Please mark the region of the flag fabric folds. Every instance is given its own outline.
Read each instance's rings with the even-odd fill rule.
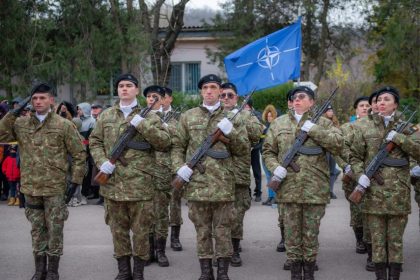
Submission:
[[[228,80],[236,85],[238,90],[238,95],[244,95],[254,90],[258,90],[272,87],[300,77],[301,47],[301,17],[296,22],[284,28],[257,40],[228,55],[224,58],[225,68],[228,76]]]

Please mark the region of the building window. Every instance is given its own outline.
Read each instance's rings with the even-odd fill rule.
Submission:
[[[172,63],[171,68],[171,74],[170,78],[169,85],[174,91],[178,91],[190,93],[197,93],[197,85],[200,78],[201,73],[200,66],[200,62],[191,62],[189,63]]]

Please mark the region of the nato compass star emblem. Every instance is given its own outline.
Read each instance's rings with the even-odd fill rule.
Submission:
[[[256,63],[261,67],[269,70],[270,71],[271,79],[274,80],[273,67],[275,67],[279,62],[281,53],[284,53],[297,50],[299,47],[294,48],[281,51],[275,46],[269,46],[268,43],[268,38],[266,38],[266,43],[265,47],[260,50],[257,56],[257,60],[255,62],[251,62],[235,66],[238,68],[249,66],[255,63]]]

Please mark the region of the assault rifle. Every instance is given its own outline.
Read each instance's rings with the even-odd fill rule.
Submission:
[[[177,108],[174,110],[173,110],[164,116],[162,120],[165,123],[167,123],[174,117],[178,114],[181,113],[184,107],[185,106],[180,106],[182,107]]]
[[[300,172],[300,167],[295,163],[294,159],[299,150],[304,144],[308,137],[308,133],[302,130],[300,130],[296,138],[294,143],[290,149],[286,153],[283,158],[282,165],[284,168],[291,167],[294,172]],[[331,104],[332,100],[336,93],[339,87],[336,87],[330,95],[323,105],[318,108],[315,113],[311,119],[311,122],[317,123],[320,118]],[[274,191],[278,190],[281,183],[281,179],[275,176],[273,176],[269,183],[266,185]]]
[[[111,152],[109,161],[114,164],[119,160],[124,167],[128,164],[122,159],[122,155],[126,149],[128,144],[136,134],[137,132],[136,128],[130,124],[129,125],[117,140]],[[105,185],[109,179],[110,175],[101,171],[95,176],[94,180],[101,185]],[[150,106],[145,108],[141,111],[139,115],[143,118],[145,118],[159,100],[156,97],[155,100]]]
[[[375,175],[378,171],[381,165],[382,165],[389,154],[397,145],[394,142],[390,141],[380,147],[378,152],[370,162],[365,170],[365,174],[369,179],[381,177]],[[349,200],[356,204],[359,204],[365,192],[365,188],[358,184],[353,191],[349,197]],[[402,133],[406,128],[414,117],[417,111],[414,111],[410,116],[408,120],[399,124],[395,130],[398,133]],[[384,184],[382,177],[378,182],[379,186]]]
[[[192,169],[196,167],[199,169],[200,173],[204,173],[204,169],[200,162],[206,155],[209,149],[215,144],[220,141],[226,144],[229,143],[229,139],[226,138],[220,128],[217,128],[214,132],[207,136],[196,151],[193,154],[191,158],[187,163],[187,166]],[[181,189],[186,182],[181,176],[176,175],[172,181],[171,186],[177,189]],[[230,121],[234,120],[237,115],[243,110],[248,102],[255,91],[255,88],[244,100],[241,106],[238,110],[230,119]]]

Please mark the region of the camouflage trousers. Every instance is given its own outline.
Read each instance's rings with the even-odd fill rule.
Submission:
[[[372,242],[369,222],[368,219],[368,215],[366,213],[362,213],[363,229],[363,240],[365,243],[372,244]]]
[[[318,237],[320,225],[320,222],[325,213],[325,205],[313,204],[284,203],[285,242],[285,245],[287,249],[287,259],[294,261],[305,261],[312,262],[316,260],[319,245],[318,241]]]
[[[169,220],[170,226],[178,226],[183,224],[181,209],[181,199],[183,195],[183,189],[179,190],[180,189],[173,188],[172,193],[170,204],[170,213]]]
[[[408,215],[381,215],[367,214],[370,227],[372,242],[372,260],[376,263],[390,262],[395,263],[403,263],[403,235],[408,219]]]
[[[229,257],[232,255],[233,251],[231,239],[231,227],[234,217],[234,202],[211,202],[189,201],[189,211],[188,215],[195,227],[197,235],[197,251],[199,259],[208,258],[206,259],[213,258],[214,254],[216,258],[225,257]],[[213,250],[213,234],[214,232],[215,244],[215,255]]]
[[[155,238],[167,238],[168,234],[169,220],[169,206],[171,198],[171,190],[165,190],[155,189],[153,197],[154,219],[151,226],[151,233],[155,235]]]
[[[251,205],[251,198],[249,189],[249,185],[235,185],[235,200],[234,205],[235,209],[231,235],[232,238],[243,239],[243,224],[244,218],[246,211],[250,209]]]
[[[154,217],[153,208],[153,201],[116,201],[105,198],[104,206],[105,206],[105,223],[110,226],[114,247],[114,256],[117,258],[124,256],[129,256],[133,255],[139,257],[143,260],[149,260],[149,234],[152,221]],[[133,246],[131,246],[130,229],[132,232]]]
[[[34,255],[38,255],[61,256],[63,253],[63,233],[64,223],[67,219],[69,214],[67,207],[65,204],[63,195],[55,196],[36,196],[25,195],[25,198],[27,206],[25,209],[25,214],[31,225],[32,246]],[[33,209],[37,207],[44,208],[42,209]]]
[[[277,203],[278,217],[278,224],[279,228],[284,228],[284,204],[281,203]]]

